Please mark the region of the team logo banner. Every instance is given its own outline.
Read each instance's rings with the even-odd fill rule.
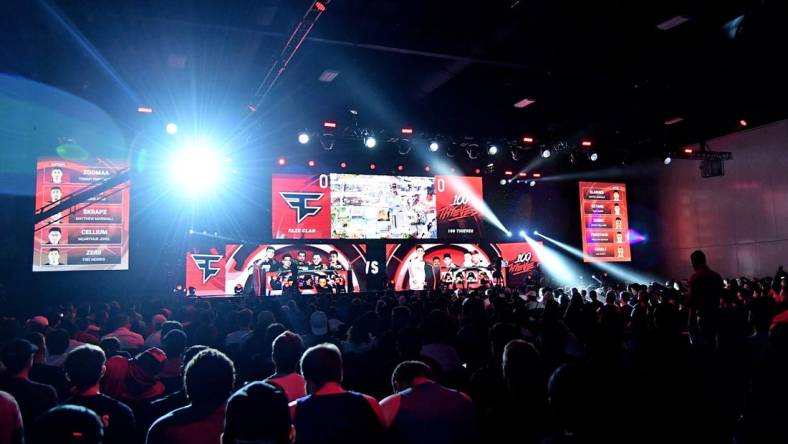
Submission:
[[[482,177],[442,176],[435,177],[437,193],[438,238],[479,238],[482,233],[483,222],[481,213],[477,207],[483,201],[482,184]]]

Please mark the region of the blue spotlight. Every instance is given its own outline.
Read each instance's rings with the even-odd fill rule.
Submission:
[[[303,132],[298,135],[298,140],[300,144],[308,144],[310,140],[310,136],[307,133]]]
[[[173,135],[177,133],[178,129],[177,125],[174,123],[168,123],[166,126],[166,131],[168,134]]]
[[[525,230],[521,230],[520,229],[519,234],[522,238],[526,238],[527,234],[526,236],[526,232]]]
[[[181,191],[192,197],[201,196],[212,190],[218,189],[225,174],[225,165],[229,160],[203,140],[186,145],[174,154],[170,161],[170,178]]]

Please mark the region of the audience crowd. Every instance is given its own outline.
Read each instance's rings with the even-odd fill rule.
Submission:
[[[621,442],[788,443],[788,428],[781,422],[788,417],[788,305],[785,272],[780,268],[774,277],[723,279],[708,267],[702,252],[691,255],[694,273],[688,280],[646,284],[603,284],[587,288],[560,288],[545,281],[528,288],[331,294],[201,300],[168,298],[45,307],[37,313],[5,314],[0,323],[2,370],[0,377],[0,443],[214,444],[289,443],[599,443]]]

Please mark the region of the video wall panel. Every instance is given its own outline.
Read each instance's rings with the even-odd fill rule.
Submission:
[[[584,182],[579,181],[582,241],[583,254],[585,262],[627,262],[632,260],[628,235],[628,218],[626,185],[622,183]]]

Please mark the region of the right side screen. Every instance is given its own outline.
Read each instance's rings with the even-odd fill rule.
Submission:
[[[584,262],[631,262],[631,254],[628,236],[628,219],[626,186],[622,183],[588,182],[579,182],[582,241]]]

